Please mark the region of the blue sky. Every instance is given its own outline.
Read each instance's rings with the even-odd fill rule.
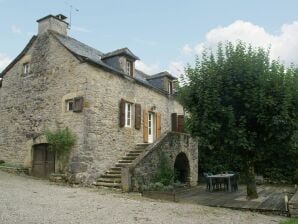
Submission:
[[[61,13],[69,17],[70,5],[72,5],[80,11],[73,10],[72,17],[72,28],[69,32],[69,35],[104,52],[110,51],[124,47],[131,49],[142,60],[137,63],[137,67],[151,74],[163,70],[167,70],[177,75],[181,73],[186,63],[193,62],[196,54],[200,54],[203,48],[214,48],[217,42],[226,40],[235,41],[239,39],[249,42],[256,46],[266,47],[270,45],[272,50],[272,57],[278,57],[285,62],[298,62],[298,1],[294,0],[273,1],[265,0],[260,1],[252,0],[248,1],[232,0],[210,0],[206,1],[194,0],[183,1],[173,0],[153,0],[149,1],[137,0],[118,1],[114,0],[105,1],[77,0],[53,0],[49,1],[41,0],[0,0],[0,31],[1,35],[0,50],[0,71],[22,50],[33,34],[36,34],[37,28],[36,20],[49,14],[55,15]]]

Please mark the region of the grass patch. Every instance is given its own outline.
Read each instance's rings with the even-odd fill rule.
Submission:
[[[292,219],[288,219],[279,223],[280,224],[298,224],[298,219],[296,218],[290,218]]]
[[[1,163],[3,164],[0,164],[0,166],[12,168],[23,168],[23,166],[18,164],[5,163]]]

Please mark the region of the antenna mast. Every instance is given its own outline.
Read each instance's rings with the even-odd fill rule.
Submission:
[[[71,28],[72,24],[72,12],[74,9],[77,13],[79,10],[79,9],[70,4],[66,2],[64,3],[67,4],[69,7],[69,30]]]

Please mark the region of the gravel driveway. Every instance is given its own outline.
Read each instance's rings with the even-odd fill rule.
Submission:
[[[17,176],[0,171],[0,224],[6,224],[19,223],[26,224],[43,224],[47,223],[60,224],[76,223],[85,224],[107,224],[112,223],[131,224],[136,223],[157,224],[161,223],[168,224],[176,223],[182,224],[207,223],[205,224],[220,223],[250,224],[255,223],[277,223],[283,218],[276,216],[267,216],[255,213],[238,211],[219,208],[213,208],[196,205],[172,203],[152,200],[143,198],[136,194],[123,194],[103,189],[82,188],[54,185],[47,181],[34,179],[30,177]]]

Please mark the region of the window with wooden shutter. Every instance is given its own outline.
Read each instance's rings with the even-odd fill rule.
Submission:
[[[140,130],[141,126],[141,105],[139,104],[135,104],[135,129]]]
[[[3,79],[1,78],[0,78],[0,89],[2,86]]]
[[[177,113],[173,113],[172,112],[171,117],[172,131],[176,132],[177,130]]]
[[[82,112],[83,110],[83,97],[75,97],[74,99],[73,108],[73,112]]]
[[[121,99],[120,104],[120,111],[119,109],[120,113],[119,118],[119,123],[120,127],[124,127],[125,125],[125,100],[123,99]]]
[[[155,124],[156,128],[156,138],[159,138],[161,134],[161,114],[160,113],[156,113],[156,126]]]
[[[178,130],[176,131],[181,132],[183,133],[184,131],[184,115],[178,115]]]
[[[143,135],[144,143],[148,143],[148,112],[144,110],[143,113]]]

